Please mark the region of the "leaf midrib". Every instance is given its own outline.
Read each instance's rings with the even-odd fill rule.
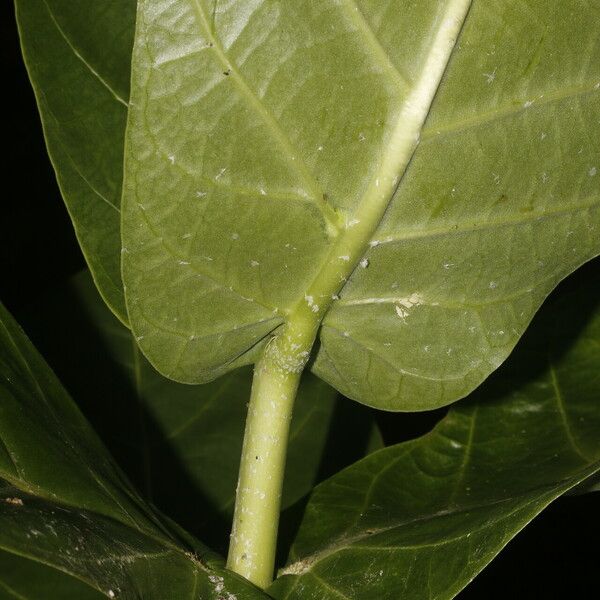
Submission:
[[[404,175],[418,145],[422,129],[444,74],[456,47],[457,41],[471,6],[472,0],[450,0],[439,22],[438,28],[432,38],[428,54],[422,66],[421,75],[405,98],[396,108],[396,120],[388,134],[385,150],[377,170],[371,178],[351,221],[331,246],[326,259],[321,265],[304,296],[288,314],[288,322],[313,322],[315,332],[337,296],[362,258]]]

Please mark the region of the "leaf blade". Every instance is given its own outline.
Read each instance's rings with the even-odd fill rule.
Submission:
[[[124,136],[129,95],[130,58],[134,32],[135,2],[128,0],[124,2],[111,1],[96,5],[50,0],[39,2],[16,0],[16,10],[23,54],[40,113],[48,150],[66,206],[71,217],[79,243],[103,298],[121,320],[127,322],[120,271],[120,231],[119,222]]]
[[[162,373],[184,382],[207,381],[238,365],[253,362],[270,335],[299,311],[318,322],[325,314],[314,371],[346,395],[361,402],[390,410],[421,410],[447,404],[467,394],[505,360],[546,295],[567,274],[598,253],[598,184],[591,163],[598,150],[586,131],[596,118],[597,45],[589,13],[562,6],[550,13],[540,1],[527,9],[515,2],[485,5],[462,2],[426,3],[403,12],[361,2],[329,3],[303,11],[266,3],[218,5],[212,17],[201,0],[162,5],[157,12],[141,2],[134,54],[134,108],[130,111],[123,225],[127,248],[123,261],[129,307],[143,352]],[[568,43],[574,30],[581,30],[589,63],[575,71],[577,52]],[[480,48],[493,48],[505,21],[518,23],[506,49],[487,53]],[[538,147],[528,135],[538,129],[548,138],[540,164],[526,157]],[[545,28],[539,52],[523,65],[533,39]],[[554,39],[565,52],[546,53],[547,39]],[[160,31],[177,21],[176,36],[166,39]],[[377,202],[388,208],[378,229]],[[562,163],[583,144],[583,152],[567,166]],[[190,136],[189,122],[197,124],[197,132]],[[424,135],[413,157],[418,134]],[[458,45],[456,36],[466,18]]]
[[[135,598],[141,595],[150,598],[180,597],[199,598],[217,598],[221,591],[242,594],[244,598],[265,598],[263,594],[223,569],[222,562],[202,545],[180,531],[143,501],[124,477],[57,380],[8,313],[0,306],[0,431],[4,452],[0,457],[0,545],[2,551],[41,563],[83,582],[110,597]]]
[[[453,598],[516,534],[550,502],[600,469],[600,449],[597,432],[600,425],[597,401],[600,381],[597,372],[600,319],[597,294],[584,286],[543,311],[517,349],[515,356],[466,402],[456,404],[433,431],[422,438],[387,448],[367,457],[318,487],[313,495],[288,565],[269,592],[277,598],[293,598],[318,591],[327,598],[340,596],[393,598],[402,593],[408,598],[420,598],[427,594],[438,599]],[[557,393],[556,381],[562,383],[562,394]],[[576,304],[581,310],[576,313],[571,309]]]

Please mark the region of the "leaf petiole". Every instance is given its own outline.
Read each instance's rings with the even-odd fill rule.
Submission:
[[[264,589],[272,583],[289,428],[300,378],[315,338],[319,320],[299,311],[266,346],[261,359],[256,363],[246,424],[227,567]]]

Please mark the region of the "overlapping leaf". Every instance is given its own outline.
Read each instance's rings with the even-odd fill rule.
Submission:
[[[48,148],[64,199],[74,224],[78,239],[102,296],[122,321],[127,321],[120,271],[120,210],[122,175],[123,145],[129,95],[130,60],[133,41],[136,0],[104,0],[100,2],[78,2],[70,0],[16,0],[17,14],[24,56],[36,96]]]
[[[241,369],[228,374],[216,382],[202,386],[187,386],[170,381],[157,373],[140,353],[129,330],[120,323],[101,302],[88,273],[84,272],[73,279],[69,286],[41,299],[41,304],[33,306],[25,327],[32,331],[36,344],[74,396],[119,462],[147,497],[179,523],[224,552],[228,541],[252,374],[250,369]],[[292,422],[282,504],[285,509],[307,494],[317,482],[383,444],[369,411],[358,405],[349,405],[331,388],[313,375],[307,374],[301,383]]]
[[[289,562],[269,592],[279,599],[399,598],[452,599],[515,535],[550,502],[600,468],[600,293],[587,287],[564,297],[560,305],[550,307],[537,319],[509,362],[465,403],[456,405],[430,435],[379,451],[347,469],[318,487],[311,499]]]
[[[0,321],[0,550],[54,568],[79,580],[110,598],[221,598],[240,592],[240,598],[257,599],[266,597],[232,574],[226,573],[212,554],[200,544],[187,538],[182,542],[178,531],[144,503],[125,480],[75,406],[9,315],[2,309]],[[0,569],[0,586],[14,590],[18,582],[10,583],[15,571],[2,575],[7,566],[6,561]],[[73,586],[58,581],[59,575],[50,577],[49,584]],[[19,563],[18,569],[31,570],[25,563]],[[33,580],[19,584],[26,587],[34,584]]]
[[[350,397],[380,408],[413,410],[445,404],[467,394],[506,358],[544,298],[562,277],[600,251],[598,93],[600,81],[599,2],[572,0],[560,3],[474,0],[453,50],[447,48],[446,32],[466,15],[469,2],[452,0],[411,3],[373,3],[362,0],[286,3],[268,1],[213,3],[202,0],[144,0],[139,3],[125,167],[123,219],[124,271],[130,316],[144,353],[167,376],[189,382],[210,380],[237,365],[253,361],[266,338],[304,301],[317,311],[331,299],[311,296],[307,289],[351,257],[334,253],[339,244],[363,226],[356,217],[374,199],[378,185],[402,177],[379,228],[347,254],[369,250],[324,318],[315,372]],[[427,112],[429,96],[435,92],[435,72],[447,63],[447,70],[421,134],[421,142],[406,171],[389,167],[412,144],[402,137],[412,131],[414,113]]]

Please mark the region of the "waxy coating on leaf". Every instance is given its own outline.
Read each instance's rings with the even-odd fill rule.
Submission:
[[[186,383],[210,380],[240,364],[253,362],[271,334],[306,302],[322,323],[314,371],[349,397],[380,408],[414,411],[446,404],[469,393],[506,358],[544,298],[560,279],[600,251],[598,97],[600,78],[599,3],[533,1],[381,3],[358,0],[289,3],[270,1],[211,3],[200,0],[140,1],[132,65],[132,86],[126,146],[123,221],[123,271],[129,315],[143,351],[161,372]],[[387,208],[380,225],[363,221],[374,206]],[[437,90],[436,69],[445,74]],[[311,286],[331,293],[313,294]]]

